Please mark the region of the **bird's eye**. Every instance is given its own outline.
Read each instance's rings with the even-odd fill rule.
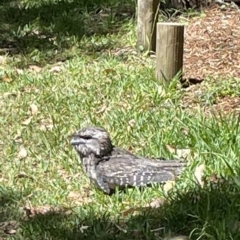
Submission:
[[[91,139],[93,137],[86,135],[82,136],[79,136],[82,138],[88,140],[86,139]]]

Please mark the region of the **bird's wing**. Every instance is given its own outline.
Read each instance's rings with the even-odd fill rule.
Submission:
[[[175,160],[171,161],[172,160],[164,161],[154,161],[147,159],[134,157],[124,155],[126,156],[121,156],[111,157],[108,161],[104,162],[100,162],[98,166],[98,172],[102,175],[105,180],[112,184],[116,186],[141,186],[146,185],[150,183],[162,183],[174,179],[176,175],[179,175],[184,165],[184,164],[180,162]]]

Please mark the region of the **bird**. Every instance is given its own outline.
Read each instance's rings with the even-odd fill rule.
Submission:
[[[108,132],[103,128],[95,126],[87,126],[75,132],[71,138],[70,143],[74,148],[80,158],[84,171],[89,179],[95,186],[106,194],[110,195],[115,192],[116,188],[121,189],[132,187],[145,187],[157,183],[162,184],[170,180],[174,180],[176,176],[180,175],[185,165],[184,163],[178,160],[166,160],[162,158],[159,160],[146,158],[141,156],[138,156],[124,149],[114,146]]]

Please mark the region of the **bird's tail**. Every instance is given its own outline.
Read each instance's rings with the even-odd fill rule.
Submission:
[[[167,181],[171,181],[173,180],[182,173],[183,170],[186,165],[186,163],[181,162],[178,160],[166,160],[164,161],[160,161],[158,162],[158,166],[153,170],[152,174],[151,179],[150,181],[156,183],[162,183]]]

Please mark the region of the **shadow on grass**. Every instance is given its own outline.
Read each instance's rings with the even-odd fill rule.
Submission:
[[[38,56],[39,52],[45,54],[45,59],[52,60],[58,56],[59,60],[67,57],[59,55],[65,50],[70,49],[74,46],[82,48],[78,44],[83,35],[91,35],[95,34],[99,35],[116,32],[124,21],[126,8],[132,13],[134,8],[133,1],[124,1],[120,3],[114,0],[100,1],[94,4],[94,1],[80,0],[71,0],[60,1],[50,0],[48,1],[23,1],[4,1],[0,1],[0,54],[21,54],[28,55],[34,61],[39,63],[42,59]],[[123,10],[123,15],[120,14]]]
[[[181,235],[190,236],[191,239],[216,239],[220,240],[233,239],[240,239],[240,224],[239,220],[240,214],[240,203],[239,205],[240,193],[239,188],[233,184],[225,183],[223,184],[213,184],[207,188],[203,189],[197,188],[189,190],[186,194],[174,193],[174,197],[169,196],[169,201],[159,208],[150,210],[143,209],[137,214],[127,217],[120,217],[117,219],[110,218],[110,216],[94,212],[94,206],[92,206],[93,211],[87,211],[81,208],[68,212],[51,212],[47,214],[37,214],[31,217],[20,217],[11,206],[15,205],[16,198],[9,196],[4,198],[0,198],[3,211],[0,221],[9,221],[18,218],[19,226],[15,236],[18,239],[106,239],[162,239],[167,235]],[[8,208],[8,213],[3,210]]]

